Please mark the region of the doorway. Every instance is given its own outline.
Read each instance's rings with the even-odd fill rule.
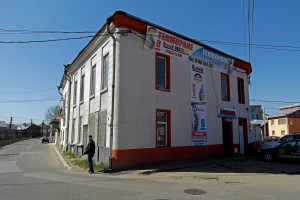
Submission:
[[[242,153],[243,154],[248,152],[248,140],[247,123],[247,119],[239,118],[238,122],[239,126],[239,133],[240,149],[240,153]]]
[[[228,155],[232,155],[233,153],[233,141],[232,124],[232,119],[230,118],[222,118],[222,124],[223,140],[224,150],[224,154]]]

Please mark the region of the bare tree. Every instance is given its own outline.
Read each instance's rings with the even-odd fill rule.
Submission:
[[[59,106],[51,106],[46,110],[45,115],[45,120],[48,124],[49,123],[57,117],[58,115]]]

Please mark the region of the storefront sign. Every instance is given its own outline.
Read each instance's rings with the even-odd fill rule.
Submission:
[[[152,49],[158,52],[176,57],[182,59],[186,60],[198,65],[206,67],[225,73],[230,74],[233,63],[233,59],[227,57],[212,51],[203,47],[199,45],[183,39],[174,35],[161,30],[151,26],[147,26],[147,31],[146,40],[144,46],[145,48]]]
[[[192,145],[195,146],[200,146],[207,145],[207,132],[192,132]]]
[[[234,109],[222,108],[218,108],[218,115],[219,117],[228,118],[232,118],[236,119],[237,117],[236,110]]]
[[[250,110],[251,120],[262,120],[263,118],[263,111],[261,107],[261,105],[252,105],[254,106],[250,106]]]

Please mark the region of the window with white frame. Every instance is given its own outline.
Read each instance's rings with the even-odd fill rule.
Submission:
[[[293,119],[290,119],[290,125],[293,125]]]
[[[84,87],[85,79],[85,75],[84,73],[81,77],[81,81],[80,94],[80,101],[82,102],[84,99]]]
[[[73,119],[72,130],[72,137],[71,137],[72,139],[72,143],[76,142],[75,141],[75,137],[76,127],[76,119]]]
[[[274,125],[274,120],[271,120],[271,125]]]
[[[101,89],[104,89],[108,87],[108,81],[109,65],[109,56],[107,53],[106,57],[105,55],[103,59],[102,72],[102,78]]]
[[[74,84],[74,88],[73,99],[73,105],[76,105],[77,101],[77,83],[78,85],[77,79]]]
[[[96,79],[96,65],[95,65],[93,66],[92,66],[91,71],[91,75],[90,90],[90,96],[94,95],[95,93]]]
[[[287,120],[285,119],[280,119],[279,124],[282,125],[287,124]]]
[[[79,122],[79,143],[82,144],[83,144],[83,117],[80,117]]]
[[[284,136],[285,134],[285,130],[282,130],[281,132],[281,136]]]
[[[157,112],[157,146],[167,146],[168,128],[168,112]]]

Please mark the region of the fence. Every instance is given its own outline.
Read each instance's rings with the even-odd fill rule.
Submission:
[[[25,134],[24,135],[22,131],[15,130],[13,129],[9,129],[4,127],[0,127],[0,147],[25,139],[29,137],[29,135]]]

